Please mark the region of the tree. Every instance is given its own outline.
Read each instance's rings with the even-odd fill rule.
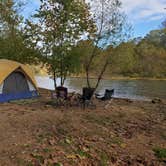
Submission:
[[[61,78],[61,86],[63,86],[65,80],[67,75],[75,71],[78,66],[78,55],[72,54],[72,49],[84,34],[88,34],[94,31],[95,28],[91,19],[90,18],[88,7],[84,0],[80,1],[81,0],[41,0],[41,5],[39,11],[33,17],[37,19],[37,23],[32,23],[31,21],[27,21],[27,29],[29,29],[32,37],[34,36],[33,32],[37,29],[38,38],[35,40],[37,45],[41,47],[42,53],[44,60],[47,64],[48,68],[50,74],[53,75],[55,88],[56,88],[56,78],[59,77]]]
[[[137,62],[138,74],[139,72],[140,76],[149,77],[165,77],[166,73],[165,74],[166,68],[166,50],[160,46],[154,44],[148,40],[146,40],[146,36],[137,46],[136,51],[138,58]]]
[[[126,20],[124,15],[125,14],[120,12],[121,2],[118,0],[93,0],[92,2],[91,0],[91,5],[92,17],[94,21],[97,28],[96,33],[89,37],[94,42],[94,47],[92,51],[88,61],[85,68],[87,81],[87,85],[90,89],[91,86],[90,81],[90,68],[96,56],[98,56],[97,51],[98,47],[102,48],[103,50],[108,48],[107,47],[110,45],[114,46],[118,44],[124,36],[128,36],[127,35],[125,28],[129,26],[125,26],[123,25],[127,25],[125,21]],[[99,73],[95,87],[95,89],[97,88],[99,84],[106,69],[110,62],[110,55],[108,51],[108,56],[105,57],[107,57],[104,64],[103,64]]]
[[[79,55],[80,63],[80,71],[82,74],[86,74],[85,73],[86,66],[91,55],[94,48],[94,44],[92,40],[82,40],[78,42],[76,46],[73,50],[74,54],[75,54]],[[91,65],[89,71],[90,69],[91,73],[96,74],[99,72],[98,68],[100,68],[101,64],[101,63],[103,60],[103,58],[101,62],[100,56],[97,56],[93,61]],[[101,54],[102,50],[99,48],[97,48],[96,51],[97,54]]]
[[[111,64],[110,68],[114,73],[126,76],[130,76],[134,74],[135,72],[135,68],[137,60],[135,51],[136,45],[134,42],[130,41],[128,42],[122,43],[114,49],[113,53],[112,54],[111,60],[112,64]]]
[[[115,47],[111,46],[111,45],[106,48],[108,49],[103,49],[98,47],[96,48],[96,52],[97,56],[95,56],[92,62],[89,70],[92,76],[96,77],[102,69],[104,64],[108,57],[109,57],[110,62],[108,65],[107,69],[104,74],[104,76],[108,76],[109,77],[113,75],[127,76],[138,77],[153,77],[164,78],[166,75],[166,50],[160,43],[160,36],[159,30],[151,32],[144,37],[146,38],[140,39],[140,38],[127,41],[128,42],[123,42],[117,46]],[[75,52],[75,54],[80,54],[80,56],[81,74],[85,74],[85,72],[86,66],[94,48],[94,44],[92,40],[83,40],[79,42],[78,43],[76,47],[74,47],[73,52]],[[91,83],[92,87],[94,84],[94,78]]]
[[[145,40],[150,43],[151,43],[156,46],[159,47],[161,47],[166,48],[166,28],[162,28],[162,29],[150,31],[150,33],[146,35],[145,39],[143,40]]]
[[[0,4],[0,58],[2,58],[14,60],[24,63],[34,63],[36,59],[35,57],[39,55],[39,53],[32,48],[27,46],[29,45],[26,41],[26,35],[24,31],[23,20],[23,18],[19,13],[22,8],[22,3],[16,2],[12,0],[7,0],[9,1],[1,1]]]

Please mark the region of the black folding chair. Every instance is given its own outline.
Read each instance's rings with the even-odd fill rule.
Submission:
[[[84,110],[85,108],[86,107],[93,108],[97,108],[96,107],[93,103],[91,99],[94,93],[94,89],[92,88],[83,88],[82,96],[80,98],[80,102],[83,107]]]
[[[109,100],[111,99],[114,93],[114,89],[108,90],[110,89],[106,89],[104,95],[95,94],[96,98],[104,101]]]
[[[51,92],[51,97],[52,101],[48,103],[51,103],[51,105],[58,106],[67,106],[68,104],[68,99],[67,101],[68,97],[68,92],[67,88],[63,87],[58,87],[57,86],[56,91]]]

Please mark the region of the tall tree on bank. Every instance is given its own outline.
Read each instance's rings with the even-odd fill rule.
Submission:
[[[72,55],[71,53],[74,46],[81,37],[86,34],[86,35],[96,30],[95,29],[94,25],[91,19],[90,20],[90,15],[88,7],[84,0],[80,1],[81,0],[41,0],[41,5],[39,11],[33,16],[38,20],[36,24],[29,21],[27,22],[27,26],[31,32],[33,37],[33,30],[37,28],[38,40],[37,44],[41,46],[42,54],[44,59],[47,64],[49,72],[54,78],[54,84],[56,89],[56,78],[59,77],[61,78],[61,86],[63,86],[67,75],[75,71],[78,66],[78,55]]]
[[[124,14],[120,10],[121,6],[121,2],[118,0],[92,0],[90,4],[91,6],[92,17],[94,21],[97,28],[97,32],[92,36],[90,36],[90,40],[92,40],[94,44],[94,47],[87,63],[85,69],[87,81],[87,85],[90,89],[91,85],[90,80],[90,69],[94,59],[98,56],[97,52],[97,48],[100,47],[103,49],[108,49],[106,48],[110,45],[115,45],[119,43],[124,36],[124,34],[127,38],[127,34],[125,30],[126,27],[123,25],[127,25],[125,21],[126,21]],[[103,65],[102,64],[101,70],[99,73],[96,84],[94,87],[96,89],[98,86],[107,67],[110,62],[110,55],[109,53]]]
[[[124,76],[129,76],[134,75],[136,63],[136,52],[135,54],[136,45],[133,41],[129,41],[127,42],[123,42],[115,48],[114,49],[114,50],[111,57],[111,65],[109,65],[109,70],[110,70],[115,73],[117,73]]]
[[[22,63],[34,63],[34,62],[36,58],[34,57],[38,55],[38,54],[33,48],[29,47],[28,48],[29,43],[26,43],[25,38],[26,40],[26,36],[24,32],[23,25],[23,18],[19,13],[22,8],[24,4],[18,1],[17,2],[17,3],[13,0],[4,1],[6,0],[2,1],[0,1],[0,58],[9,59],[18,61]]]

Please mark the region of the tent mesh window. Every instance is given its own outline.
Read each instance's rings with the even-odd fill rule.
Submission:
[[[29,88],[27,80],[25,76],[22,72],[18,71],[15,71],[13,72],[4,80],[3,93],[6,94],[14,93],[27,92],[29,91]]]

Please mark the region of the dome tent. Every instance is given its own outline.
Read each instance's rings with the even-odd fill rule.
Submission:
[[[23,99],[35,97],[39,96],[38,95],[38,93],[35,79],[31,70],[29,67],[23,64],[13,61],[4,59],[0,59],[0,102],[4,102],[12,100]]]

